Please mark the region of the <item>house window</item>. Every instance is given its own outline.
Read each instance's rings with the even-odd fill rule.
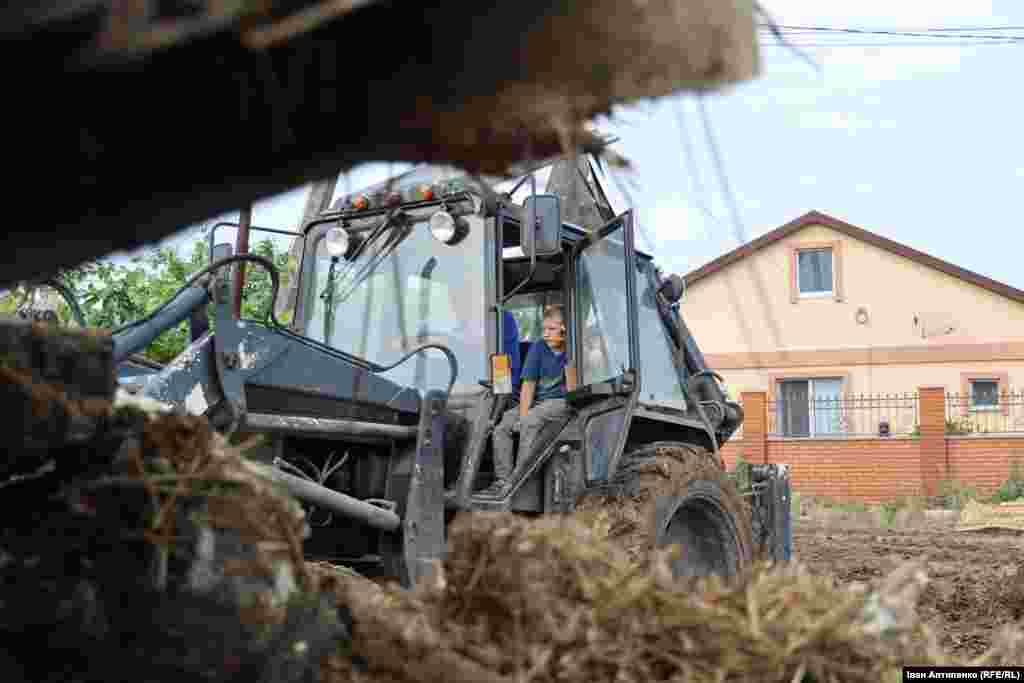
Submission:
[[[821,436],[840,433],[842,429],[842,414],[840,401],[843,379],[829,377],[808,379],[789,379],[780,381],[778,385],[777,419],[776,432],[784,436],[797,437]]]
[[[817,248],[813,249],[802,249],[797,252],[797,286],[800,297],[832,296],[833,292],[833,250],[829,248]]]
[[[993,409],[998,407],[999,380],[995,379],[972,379],[970,382],[970,398],[972,408],[979,409]]]

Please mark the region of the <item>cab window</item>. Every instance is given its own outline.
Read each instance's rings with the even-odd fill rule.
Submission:
[[[674,348],[657,307],[655,282],[652,263],[638,259],[636,270],[636,288],[638,308],[638,323],[640,350],[641,378],[640,402],[684,410],[686,409],[685,396],[680,377],[673,359]]]

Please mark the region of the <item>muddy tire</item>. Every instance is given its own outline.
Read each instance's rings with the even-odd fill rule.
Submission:
[[[622,484],[622,494],[606,502],[616,519],[612,534],[625,542],[627,551],[641,561],[653,550],[676,545],[682,549],[669,564],[674,576],[695,577],[715,574],[727,579],[736,578],[752,563],[753,543],[748,506],[720,462],[708,450],[687,444],[661,441],[627,453],[617,479]]]

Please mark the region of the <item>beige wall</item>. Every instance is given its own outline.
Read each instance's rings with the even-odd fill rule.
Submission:
[[[878,420],[884,418],[890,422],[893,433],[908,433],[916,424],[916,405],[898,397],[916,393],[921,386],[943,386],[947,393],[958,394],[962,392],[964,374],[1007,378],[1008,382],[1000,390],[1015,393],[1007,410],[1009,422],[1003,418],[983,416],[983,423],[1000,424],[1007,428],[1024,431],[1024,409],[1019,392],[1024,391],[1024,361],[1008,362],[938,363],[915,365],[748,369],[740,370],[719,370],[732,396],[738,398],[743,391],[766,391],[770,400],[776,399],[776,389],[773,385],[779,378],[826,377],[839,377],[844,380],[843,393],[853,396],[849,418],[851,431],[861,434],[874,431]],[[950,415],[955,417],[963,412],[953,409]]]
[[[879,347],[920,345],[994,338],[1024,338],[1024,305],[946,274],[822,226],[810,226],[695,283],[688,289],[682,304],[683,315],[705,354]],[[841,241],[841,270],[843,299],[802,299],[792,304],[790,297],[790,252],[794,245]],[[922,339],[920,327],[915,327],[914,316],[947,317],[958,327],[953,336]],[[869,310],[869,322],[863,325],[856,322],[855,313],[862,305]]]
[[[784,376],[790,378],[840,376],[845,379],[843,392],[861,394],[882,394],[914,392],[921,386],[942,386],[950,393],[961,393],[962,374],[990,375],[994,377],[1004,374],[1008,376],[1008,385],[1004,390],[1016,392],[1024,390],[1024,360],[999,362],[935,363],[916,365],[837,366],[795,367],[781,367],[754,369],[717,369],[725,381],[731,394],[737,397],[744,391],[764,391],[774,394],[774,388],[770,384],[772,379]]]

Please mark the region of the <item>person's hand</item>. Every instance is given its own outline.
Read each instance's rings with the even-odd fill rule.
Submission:
[[[578,377],[576,367],[574,362],[569,362],[565,368],[566,376],[566,381],[567,387],[570,391],[576,389],[578,385],[577,384]]]
[[[522,418],[518,416],[511,426],[511,433],[516,434],[520,432]]]

